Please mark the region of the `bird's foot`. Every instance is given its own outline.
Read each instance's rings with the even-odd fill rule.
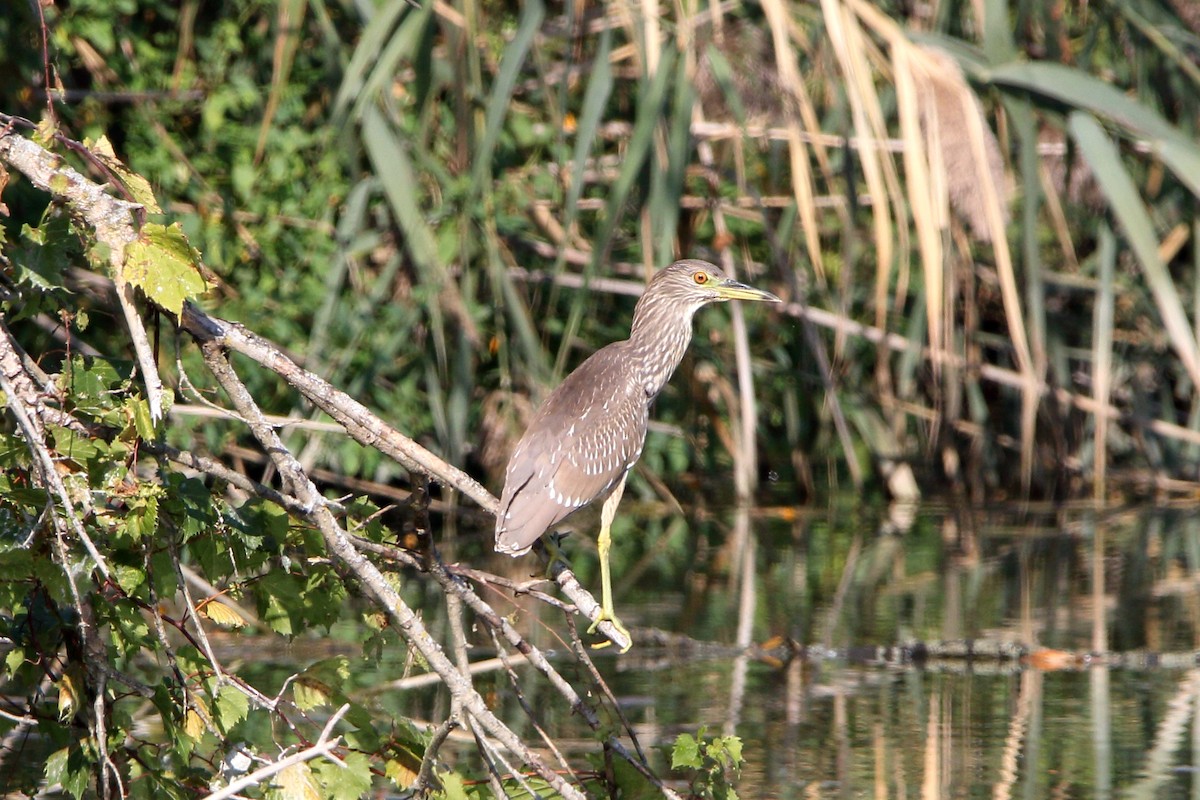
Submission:
[[[587,634],[595,634],[598,630],[601,623],[606,621],[611,624],[616,633],[627,642],[619,651],[622,655],[632,647],[632,637],[627,629],[610,609],[602,609],[600,613],[591,624],[587,630]],[[616,640],[610,637],[607,641],[600,642],[592,645],[593,649],[601,649],[612,645]]]
[[[564,569],[571,570],[571,564],[565,556],[561,547],[562,534],[552,533],[541,538],[536,547],[540,554],[545,560],[545,570],[544,574],[547,579],[554,580],[556,564],[561,563]]]

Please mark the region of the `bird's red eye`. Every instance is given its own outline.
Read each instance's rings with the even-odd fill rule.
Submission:
[[[694,280],[696,284],[701,285],[706,284],[709,280],[709,275],[705,272],[697,272],[694,276]]]

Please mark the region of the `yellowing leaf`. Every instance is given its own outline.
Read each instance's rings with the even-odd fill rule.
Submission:
[[[390,760],[386,763],[385,770],[385,776],[394,783],[396,787],[402,790],[407,789],[417,779],[418,771],[408,764],[400,760]]]
[[[184,733],[190,738],[198,741],[203,734],[205,728],[203,719],[196,710],[190,708],[186,711],[183,727]]]
[[[33,136],[33,140],[44,147],[50,146],[54,137],[58,132],[58,127],[55,119],[51,116],[44,116],[37,125]]]
[[[281,796],[286,800],[320,800],[320,795],[309,766],[303,762],[291,766],[281,771],[276,777],[276,781],[282,791]]]
[[[293,698],[297,707],[302,710],[308,710],[312,708],[328,704],[330,700],[331,690],[329,686],[322,682],[302,675],[294,681],[292,685]]]
[[[141,288],[150,299],[166,310],[178,316],[185,300],[194,298],[206,291],[208,285],[200,271],[198,255],[188,242],[178,222],[168,226],[150,223],[142,227],[137,239],[126,248],[122,275],[129,284]]]
[[[231,607],[216,600],[210,600],[199,605],[197,610],[203,615],[215,623],[224,627],[242,628],[246,623],[243,617]]]
[[[153,193],[150,183],[143,177],[126,166],[117,156],[108,137],[103,135],[95,143],[85,142],[93,154],[104,164],[127,191],[134,201],[142,205],[148,213],[158,214],[162,212]]]

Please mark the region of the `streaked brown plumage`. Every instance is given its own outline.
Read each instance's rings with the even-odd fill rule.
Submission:
[[[650,405],[675,371],[691,339],[693,313],[709,303],[733,299],[779,301],[777,297],[729,279],[715,266],[702,260],[680,260],[656,274],[636,306],[629,339],[610,344],[590,356],[545,399],[510,458],[496,528],[495,550],[515,556],[527,552],[543,533],[560,525],[578,510],[603,499],[599,542],[603,588],[602,615],[625,632],[613,613],[608,558],[611,522],[622,493],[627,473],[640,456],[645,439]]]

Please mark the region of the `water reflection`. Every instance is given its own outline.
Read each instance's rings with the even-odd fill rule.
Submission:
[[[905,519],[886,514],[865,527],[862,514],[832,512],[789,519],[733,514],[727,522],[735,551],[686,566],[703,578],[664,574],[629,588],[621,603],[634,623],[691,638],[639,644],[629,655],[600,664],[619,696],[643,698],[626,709],[645,747],[662,752],[681,730],[735,733],[745,739],[747,763],[739,786],[742,797],[1200,797],[1192,766],[1200,762],[1200,679],[1195,652],[1200,606],[1197,524],[1186,510],[1123,511],[1049,510],[1041,516],[927,507]],[[772,650],[746,649],[752,643],[777,645]]]
[[[614,554],[620,608],[638,643],[626,656],[599,650],[594,659],[657,771],[669,776],[670,748],[680,732],[739,735],[747,762],[737,785],[741,798],[903,798],[1200,797],[1200,662],[1196,659],[1200,601],[1200,526],[1190,509],[978,509],[953,505],[864,510],[856,501],[817,513],[784,509],[695,512],[694,517],[619,517]],[[551,691],[533,669],[510,653],[498,660],[495,645],[480,629],[467,629],[475,684],[498,714],[529,742],[542,742],[539,726],[574,766],[596,755],[596,737]],[[405,649],[389,638],[378,674],[354,676],[362,688],[345,687],[381,714],[417,720],[439,720],[447,713],[448,696],[406,677],[385,689],[380,682],[421,669],[403,660]],[[489,590],[483,596],[516,620],[540,646],[557,651],[557,665],[576,686],[590,683],[571,657],[562,615],[543,604]],[[441,596],[415,580],[405,583],[408,597],[435,630],[444,627]],[[567,546],[583,584],[596,587],[599,579],[587,537],[571,537]],[[361,650],[361,631],[333,631],[350,658]],[[261,678],[262,685],[279,686],[297,667],[277,663],[278,676]],[[459,756],[472,758],[474,740],[464,736]],[[523,571],[530,567],[504,558],[496,564]],[[509,669],[518,674],[522,697],[514,693]],[[622,722],[604,709],[606,723],[619,730]],[[536,728],[522,706],[535,709]]]

